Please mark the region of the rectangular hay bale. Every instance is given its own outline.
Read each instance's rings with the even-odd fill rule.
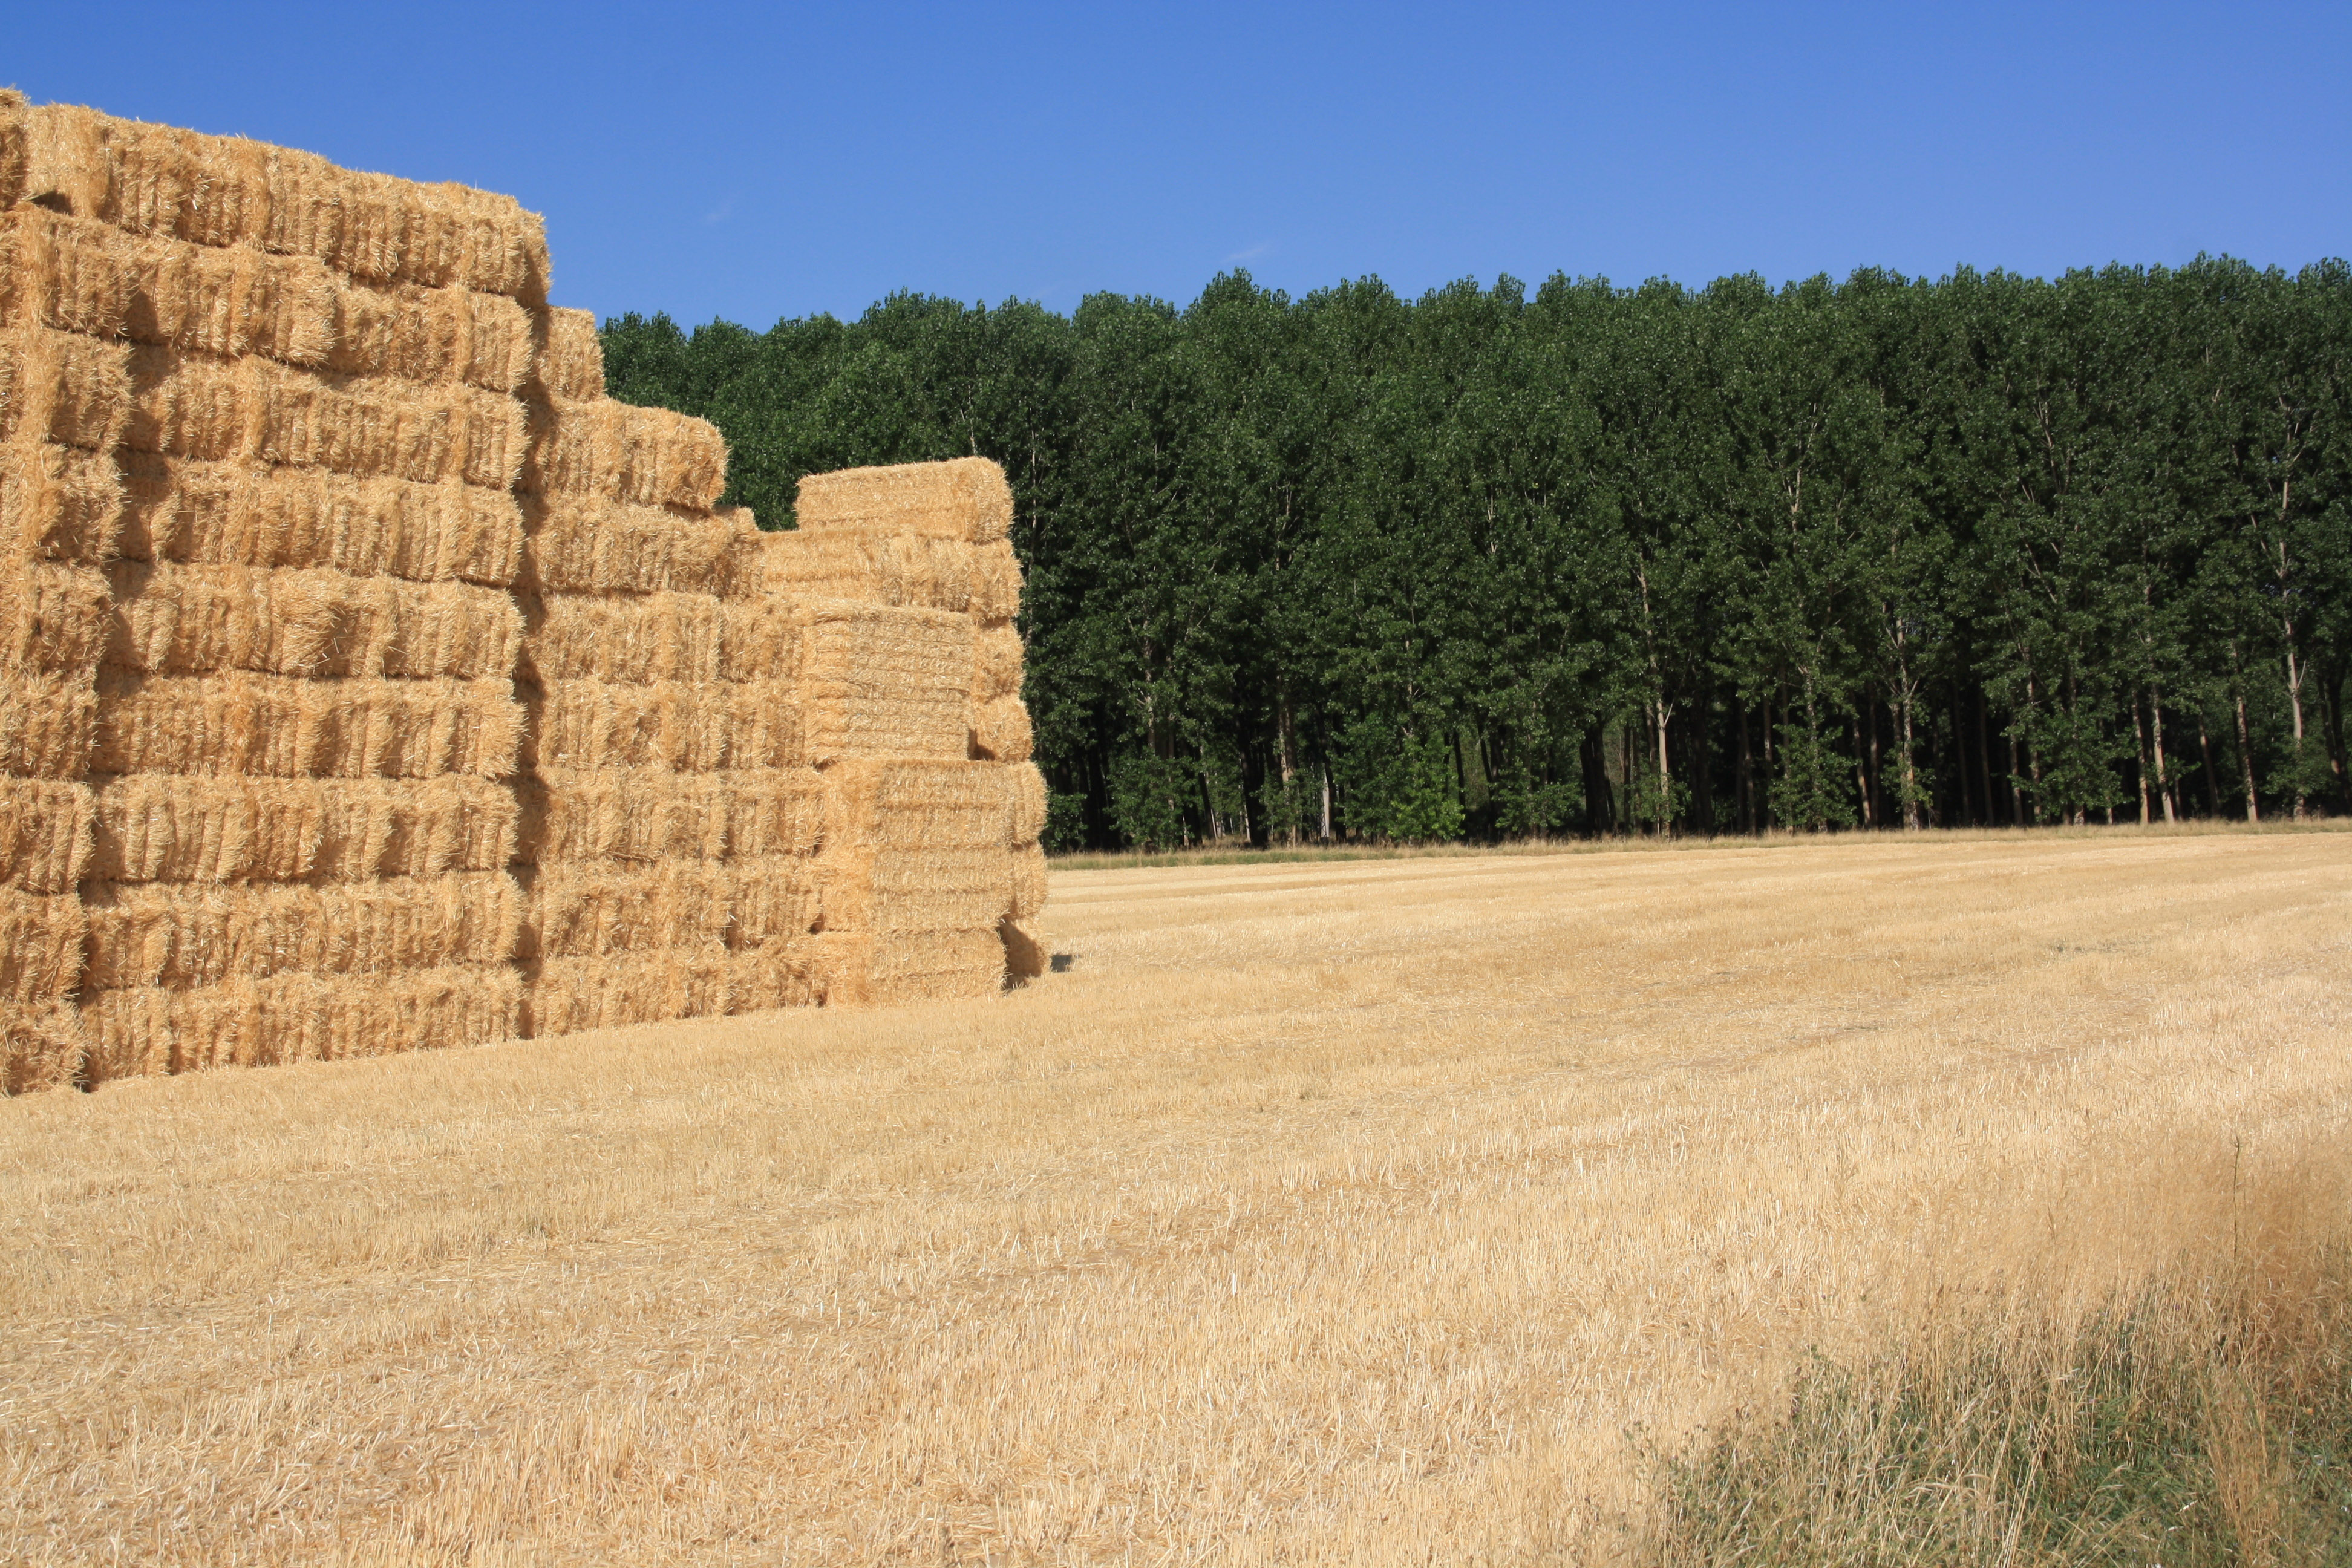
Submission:
[[[830,847],[814,860],[822,931],[931,932],[991,928],[1012,910],[1015,852],[1001,846],[874,850]]]
[[[82,879],[93,857],[95,802],[91,786],[79,781],[0,777],[0,887],[33,894],[69,894]]]
[[[809,854],[816,847],[824,817],[824,784],[814,771],[803,768],[734,771],[710,774],[680,774],[658,768],[613,769],[581,772],[542,766],[520,791],[524,813],[521,838],[524,858],[541,866],[593,860],[650,862],[663,859],[719,860]]]
[[[598,1029],[727,1014],[734,964],[725,948],[711,944],[698,948],[663,950],[641,956],[545,960],[523,966],[524,1030],[533,1038]]]
[[[521,1034],[521,979],[512,965],[498,964],[402,972],[375,976],[361,986],[340,975],[289,973],[188,990],[151,987],[93,991],[80,1006],[89,1075],[93,1081],[235,1066],[280,1065],[310,1060],[337,1060],[487,1043]]]
[[[435,287],[456,284],[534,304],[543,300],[548,269],[543,222],[509,197],[454,184],[427,184],[341,169],[314,154],[254,142],[118,119],[74,106],[50,105],[22,111],[25,152],[19,185],[24,198],[140,234],[164,236],[196,244],[312,257],[354,277]]]
[[[0,555],[90,563],[104,562],[114,552],[123,525],[125,491],[120,468],[111,452],[89,452],[45,442],[16,444],[0,449]]]
[[[760,591],[761,537],[743,514],[688,512],[572,492],[529,499],[523,508],[533,580],[542,590],[574,593],[681,591],[744,599]]]
[[[19,776],[51,779],[79,779],[89,771],[96,703],[92,681],[83,675],[16,676],[0,684],[0,773]]]
[[[273,880],[361,881],[387,877],[433,877],[455,872],[503,870],[515,853],[519,808],[514,790],[499,784],[467,778],[312,780],[141,774],[100,779],[95,804],[95,846],[87,861],[92,880],[236,882]]]
[[[805,476],[799,482],[794,513],[801,529],[821,529],[843,525],[883,526],[983,545],[1006,537],[1013,504],[1002,468],[992,459],[971,457],[939,462],[855,468]]]
[[[805,627],[802,658],[809,754],[814,760],[884,756],[961,758],[969,754],[975,631],[969,617],[946,612],[898,608],[836,600],[808,600],[798,605]]]
[[[892,1005],[928,1000],[976,999],[1003,991],[1007,976],[1006,947],[999,931],[992,926],[984,930],[940,932],[860,933],[827,931],[813,939],[826,957],[828,1006]]]
[[[119,550],[128,559],[205,564],[294,568],[328,567],[362,576],[389,575],[421,581],[457,580],[493,585],[512,584],[521,566],[523,517],[513,495],[461,482],[418,483],[386,478],[354,478],[317,469],[271,468],[131,453],[123,466],[124,495]]]
[[[518,487],[530,494],[578,493],[650,507],[670,506],[706,513],[715,505],[725,485],[727,453],[722,435],[706,421],[658,407],[641,407],[600,398],[577,404],[556,399],[531,403],[530,442]]]
[[[533,764],[576,770],[651,766],[684,773],[797,766],[806,761],[798,687],[792,680],[702,682],[662,681],[641,684],[574,679],[550,682],[533,701]]]
[[[359,478],[385,477],[425,483],[451,479],[500,490],[510,489],[524,455],[528,433],[520,404],[509,397],[457,384],[424,385],[387,377],[342,376],[311,372],[253,357],[223,361],[144,345],[130,352],[132,405],[121,438],[132,451],[200,459],[320,468]]]
[[[69,1087],[80,1079],[84,1072],[85,1045],[81,1023],[75,1007],[68,1002],[22,1003],[0,1001],[0,1091],[9,1095]]]
[[[515,958],[524,897],[513,879],[502,870],[421,878],[394,878],[331,885],[287,884],[89,883],[83,889],[87,921],[87,983],[93,990],[158,986],[184,990],[287,973],[372,976],[457,965],[499,965]]]
[[[88,924],[81,899],[75,894],[38,895],[0,889],[0,1005],[22,1005],[68,1001],[81,984]]]
[[[824,842],[828,855],[837,849],[936,849],[978,847],[1013,847],[1034,838],[1019,837],[1036,817],[1033,803],[1042,787],[1034,769],[981,763],[908,759],[841,761],[824,769]]]
[[[976,546],[961,540],[924,535],[889,524],[840,523],[762,535],[763,580],[769,593],[829,598],[970,614],[985,622],[1006,620],[1018,613],[1022,571],[1008,542]]]
[[[322,680],[238,672],[198,677],[157,676],[109,668],[98,678],[92,771],[103,773],[214,773],[271,776],[425,778],[454,773],[498,779],[513,773],[519,759],[524,711],[509,679],[390,679],[364,678]]]
[[[0,442],[47,442],[100,453],[110,452],[126,434],[134,415],[134,352],[127,346],[38,327],[16,326],[0,331]]]
[[[523,622],[511,595],[470,584],[357,576],[329,569],[258,569],[246,566],[121,562],[110,570],[112,614],[107,661],[127,670],[158,674],[193,674],[234,670],[290,675],[467,679],[512,676],[520,647]]]
[[[578,309],[551,308],[534,314],[540,340],[535,371],[544,395],[570,403],[585,403],[604,397],[606,390],[600,340],[593,312]]]
[[[0,675],[83,674],[95,667],[108,645],[111,626],[107,577],[96,567],[61,563],[0,561]]]

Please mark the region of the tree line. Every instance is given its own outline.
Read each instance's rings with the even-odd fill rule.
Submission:
[[[1964,269],[1933,281],[1873,270],[1771,288],[1755,277],[1622,289],[1601,280],[1463,282],[1408,301],[1371,279],[1292,298],[1232,272],[1188,305],[1099,293],[1070,313],[895,294],[850,323],[822,314],[755,331],[625,314],[603,329],[611,395],[711,418],[730,442],[731,500],[785,527],[802,473],[980,453],[1005,466],[1016,500],[1031,707],[1060,847],[1347,837],[1420,841],[1538,835],[2062,823],[2352,813],[2344,721],[2352,639],[2352,276],[2339,260],[2289,273],[2208,258],[2177,269],[2116,266],[2046,279]]]

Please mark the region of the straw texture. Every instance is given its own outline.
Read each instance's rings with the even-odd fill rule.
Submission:
[[[255,1066],[365,1057],[490,1042],[520,1034],[522,984],[515,968],[499,965],[417,970],[373,976],[362,985],[335,975],[303,973],[236,980],[202,988],[139,987],[93,992],[80,1008],[89,1076],[93,1081],[226,1066]]]
[[[338,168],[315,154],[104,116],[86,109],[53,104],[23,111],[24,149],[16,197],[141,233],[213,247],[241,246],[259,251],[307,257],[362,280],[461,287],[534,303],[543,302],[548,268],[542,223],[509,198],[452,184],[428,185]]]
[[[971,722],[971,689],[975,635],[970,617],[944,612],[898,608],[837,600],[810,600],[802,605],[806,626],[802,663],[810,755],[816,760],[887,756],[964,757]]]
[[[762,536],[762,562],[766,586],[770,593],[969,614],[986,624],[1008,620],[1018,613],[1022,578],[1017,560],[1007,542],[975,546],[958,539],[925,536],[880,523],[835,523]]]
[[[460,580],[501,587],[514,583],[520,567],[524,538],[522,512],[512,494],[458,482],[416,483],[384,478],[357,479],[317,469],[270,468],[127,453],[117,489],[123,501],[117,549],[124,558],[215,565],[299,568],[329,567],[359,576],[387,575],[420,581]]]
[[[189,884],[93,882],[83,889],[88,928],[87,985],[96,990],[153,986],[190,989],[289,973],[367,976],[448,966],[500,966],[515,957],[524,896],[504,870],[421,879],[386,879],[350,884]]]
[[[109,668],[98,678],[95,707],[104,713],[88,756],[90,768],[100,773],[239,774],[278,777],[427,778],[451,773],[501,779],[516,770],[524,714],[509,680],[306,679],[240,673],[183,679]],[[0,742],[5,742],[5,707],[0,707]]]
[[[104,781],[95,793],[94,845],[88,856],[89,876],[95,880],[234,883],[260,880],[362,881],[387,877],[429,877],[449,872],[503,870],[514,853],[520,808],[513,790],[487,781],[452,777],[416,781],[372,779],[307,780],[137,774]]]
[[[795,512],[801,529],[819,530],[845,525],[879,525],[920,535],[985,544],[1005,538],[1012,519],[1012,496],[1001,467],[987,458],[967,458],[944,462],[856,468],[803,478],[797,490]]]
[[[156,674],[243,670],[287,675],[473,679],[509,675],[520,651],[523,618],[509,594],[470,584],[357,576],[328,569],[269,570],[240,566],[122,562],[110,568],[113,605],[107,661],[128,669]]]

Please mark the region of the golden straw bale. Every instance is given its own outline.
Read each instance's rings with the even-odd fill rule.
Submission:
[[[108,668],[97,679],[95,746],[88,753],[90,770],[103,773],[227,773],[268,776],[425,778],[451,773],[500,779],[516,771],[524,714],[509,679],[390,679],[369,678],[321,680],[239,672],[199,677],[154,676]]]
[[[924,1000],[973,998],[994,994],[1003,989],[1006,979],[1006,949],[994,925],[982,930],[960,931],[873,933],[829,931],[813,939],[826,959],[826,1006],[888,1005]]]
[[[552,308],[534,313],[541,339],[536,365],[537,377],[545,395],[570,404],[590,403],[604,398],[606,390],[600,340],[593,312],[584,310]]]
[[[131,450],[186,458],[324,468],[341,474],[432,482],[450,479],[500,490],[510,487],[525,449],[526,427],[521,406],[512,398],[453,383],[422,385],[389,377],[346,377],[317,374],[254,357],[225,362],[149,345],[130,351],[132,407],[122,438]]]
[[[47,443],[19,443],[0,449],[0,555],[99,563],[114,554],[124,521],[124,486],[114,457]]]
[[[741,599],[760,591],[761,536],[737,515],[691,512],[627,503],[588,495],[563,493],[527,500],[522,510],[536,582],[544,590],[572,592],[695,592]]]
[[[827,855],[838,849],[925,849],[1011,847],[1021,842],[1013,837],[1015,809],[1024,787],[1019,770],[988,764],[922,759],[860,760],[837,762],[824,770],[824,840]]]
[[[264,567],[331,567],[361,576],[390,575],[418,580],[453,579],[501,586],[514,582],[522,562],[522,519],[511,494],[459,482],[420,484],[388,478],[357,479],[314,469],[268,468],[131,453],[123,466],[127,489],[120,531],[119,552],[131,559]]]
[[[709,423],[665,409],[635,406],[601,399],[586,403],[537,402],[530,405],[530,436],[518,487],[529,494],[575,492],[649,506],[671,506],[707,512],[716,502],[726,482],[726,450],[722,435]]]
[[[1011,851],[1012,858],[1009,902],[1003,914],[1017,921],[1030,920],[1044,909],[1047,893],[1047,865],[1042,847],[1034,843]]]
[[[501,870],[514,856],[520,806],[510,787],[458,776],[423,780],[298,780],[142,774],[100,778],[95,807],[95,846],[87,861],[93,880],[219,882],[280,880],[357,881],[383,877],[429,877],[456,872]]]
[[[1014,847],[1036,843],[1042,837],[1047,819],[1048,794],[1044,777],[1033,763],[998,764],[1010,801],[1010,841]]]
[[[83,1074],[85,1049],[81,1024],[72,1005],[62,1003],[23,1004],[0,1002],[0,1091],[11,1095],[43,1089],[61,1089],[75,1083]]]
[[[805,476],[799,482],[795,512],[801,529],[820,529],[842,525],[887,526],[925,535],[983,544],[1005,538],[1012,516],[1012,496],[1002,468],[992,459],[974,457],[939,462],[857,468]]]
[[[94,667],[109,642],[110,605],[105,574],[94,567],[38,561],[0,564],[0,672],[13,678],[18,674],[81,673]]]
[[[668,680],[705,682],[719,679],[725,620],[721,602],[704,595],[660,593],[639,595],[525,595],[529,627],[523,645],[523,677],[546,682],[581,679],[638,683]]]
[[[944,931],[990,928],[1009,912],[1009,891],[1014,880],[1014,852],[1000,846],[878,850],[830,846],[814,859],[820,926],[823,931]]]
[[[0,1005],[54,1002],[70,999],[81,982],[87,921],[80,899],[73,894],[44,896],[0,889]]]
[[[90,786],[79,782],[26,779],[0,776],[0,887],[28,893],[55,894],[72,892],[93,858],[94,797]]]
[[[532,703],[534,714],[532,764],[576,769],[653,766],[683,773],[795,766],[805,761],[797,685],[793,681],[618,683],[583,679],[552,681]]]
[[[471,584],[355,576],[326,569],[278,570],[131,561],[110,568],[114,616],[107,661],[133,672],[184,674],[238,669],[291,675],[474,679],[509,676],[520,647],[521,616],[510,595]]]
[[[666,858],[716,860],[810,854],[818,844],[824,816],[823,780],[804,767],[740,771],[711,774],[679,774],[657,767],[578,772],[542,765],[520,791],[524,813],[520,839],[524,858],[540,865],[604,859],[645,863]]]
[[[674,859],[646,863],[600,861],[546,864],[528,871],[527,913],[517,950],[526,958],[592,957],[606,953],[708,946],[715,942],[740,952],[805,938],[817,921],[817,879],[811,858],[786,854],[719,862]]]
[[[1008,763],[1027,763],[1033,753],[1032,724],[1025,706],[1018,697],[1003,697],[973,709],[970,750],[973,758]]]
[[[976,706],[1006,697],[1017,697],[1021,690],[1024,670],[1024,647],[1018,631],[1008,623],[982,626],[977,634],[972,700]]]
[[[585,958],[611,954],[713,946],[723,942],[728,914],[717,863],[670,858],[648,863],[587,862],[542,864],[527,873],[525,915],[517,951],[523,959]]]
[[[436,287],[455,284],[536,304],[543,300],[548,268],[542,222],[509,198],[452,184],[425,184],[340,169],[315,154],[105,116],[86,109],[52,105],[26,111],[22,198],[136,231],[214,247],[242,245],[257,250],[311,257],[360,278]]]
[[[110,451],[125,435],[133,409],[132,350],[127,346],[34,326],[16,326],[0,331],[0,441],[49,441],[98,453]]]
[[[810,754],[814,760],[887,755],[964,757],[969,748],[974,632],[970,617],[945,612],[893,607],[836,600],[807,600],[798,606],[805,629],[802,666]]]
[[[89,771],[97,698],[89,679],[80,675],[62,676],[16,676],[0,684],[0,773],[27,777],[78,780]]]
[[[26,121],[30,106],[23,94],[15,89],[0,89],[0,209],[13,205],[24,196],[26,168]]]
[[[712,945],[695,949],[671,949],[640,956],[541,960],[523,966],[524,1030],[532,1037],[727,1013],[734,961],[724,948]]]
[[[138,277],[142,242],[107,225],[28,205],[0,215],[0,326],[47,328],[105,340],[125,336],[127,316]]]
[[[290,972],[365,976],[456,965],[498,965],[514,959],[521,926],[523,894],[512,877],[502,871],[421,878],[394,878],[340,884],[191,884],[92,882],[82,889],[88,924],[86,984],[96,990],[157,985],[188,989]]]
[[[824,1001],[830,973],[824,952],[817,938],[803,935],[732,954],[729,965],[728,1013],[738,1015],[817,1005]]]
[[[380,288],[343,279],[315,259],[134,237],[101,222],[27,206],[0,216],[0,323],[39,326],[220,358],[257,355],[295,366],[425,383],[460,380],[501,395],[515,392],[532,361],[531,323],[526,311],[511,299],[459,289],[393,284]]]
[[[496,393],[512,395],[522,383],[532,360],[531,323],[529,314],[510,299],[457,288],[426,289],[409,283],[376,289],[354,284],[337,289],[332,302],[332,346],[324,362],[332,370],[354,375],[396,377],[423,384],[457,380]]]
[[[763,576],[769,593],[967,613],[992,622],[1016,615],[1022,578],[1009,542],[975,545],[953,539],[927,536],[888,524],[837,524],[762,535]]]
[[[340,975],[292,973],[187,990],[145,987],[95,992],[83,999],[81,1013],[88,1075],[93,1081],[210,1068],[352,1058],[486,1043],[521,1034],[521,978],[510,964],[401,972],[375,976],[361,986]]]

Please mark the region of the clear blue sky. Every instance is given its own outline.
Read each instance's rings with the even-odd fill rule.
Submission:
[[[1237,5],[135,5],[7,0],[0,76],[34,98],[308,147],[352,165],[508,191],[548,216],[558,303],[753,324],[825,310],[848,316],[898,288],[992,302],[1017,295],[1065,311],[1097,289],[1191,300],[1215,272],[1238,266],[1293,293],[1372,273],[1409,296],[1460,277],[1604,275],[1622,283],[1757,271],[1775,281],[1869,265],[1937,275],[1962,262],[2042,274],[2113,260],[2176,263],[2206,249],[2288,266],[2352,252],[2352,4],[1551,6]]]

